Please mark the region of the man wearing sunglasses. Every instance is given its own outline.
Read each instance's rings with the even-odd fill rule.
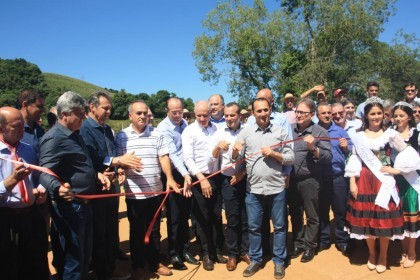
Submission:
[[[418,90],[415,84],[413,83],[409,83],[404,86],[404,100],[408,103],[412,105],[413,105],[414,101],[420,102],[420,98],[418,96],[417,98]]]

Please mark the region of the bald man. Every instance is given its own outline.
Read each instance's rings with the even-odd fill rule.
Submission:
[[[216,247],[220,246],[216,244],[213,230],[213,226],[217,225],[221,214],[221,206],[222,202],[220,193],[218,190],[215,177],[206,179],[207,176],[213,173],[217,170],[217,161],[211,161],[211,155],[209,151],[213,148],[210,139],[217,129],[215,125],[210,122],[211,111],[209,102],[205,101],[199,101],[195,104],[194,111],[196,121],[187,127],[182,134],[182,141],[184,161],[194,181],[200,181],[199,185],[192,187],[193,199],[193,212],[199,226],[198,231],[199,239],[201,243],[202,251],[203,268],[209,271],[214,269],[214,261],[221,262],[226,262],[218,251]]]
[[[0,175],[0,218],[1,222],[0,231],[0,266],[2,278],[7,279],[48,279],[49,275],[47,255],[41,247],[43,243],[39,241],[39,225],[44,226],[42,217],[33,204],[43,204],[46,200],[46,189],[38,185],[39,173],[33,172],[23,164],[19,165],[3,159],[0,163],[1,170]],[[0,111],[0,157],[17,160],[31,164],[38,164],[36,152],[30,145],[20,142],[24,133],[24,119],[19,110],[9,107],[2,107]]]

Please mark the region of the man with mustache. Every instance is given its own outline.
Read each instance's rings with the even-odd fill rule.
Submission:
[[[319,120],[318,124],[328,131],[329,137],[334,138],[339,138],[339,140],[331,140],[332,152],[332,159],[331,164],[323,165],[322,176],[323,183],[321,184],[319,205],[320,227],[320,232],[318,248],[319,252],[330,248],[331,244],[330,237],[330,222],[329,218],[330,206],[333,212],[335,224],[336,248],[346,256],[349,252],[349,235],[344,230],[347,197],[349,190],[349,183],[347,178],[344,179],[345,163],[352,146],[348,139],[349,137],[346,131],[332,122],[332,110],[331,105],[324,103],[320,103],[317,108],[317,116]]]

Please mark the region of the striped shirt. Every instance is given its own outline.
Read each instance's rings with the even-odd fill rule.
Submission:
[[[140,157],[143,165],[143,170],[139,172],[133,169],[129,169],[125,170],[126,177],[127,181],[125,185],[125,191],[128,195],[130,193],[153,192],[158,192],[163,191],[161,179],[161,167],[159,157],[166,155],[169,153],[168,145],[161,132],[147,125],[145,129],[141,134],[134,131],[131,125],[116,134],[117,152],[118,156],[135,151],[136,156]],[[145,195],[137,194],[132,196],[127,196],[127,199],[143,199],[157,195]]]

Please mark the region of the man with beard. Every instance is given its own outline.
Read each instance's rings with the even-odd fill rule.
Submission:
[[[271,110],[271,106],[266,98],[260,98],[253,101],[252,105],[253,113],[256,119],[256,123],[247,127],[237,136],[235,145],[232,150],[232,160],[237,160],[246,157],[247,188],[245,201],[248,215],[249,235],[249,239],[250,245],[249,254],[251,262],[243,273],[243,277],[249,277],[255,274],[261,267],[263,254],[262,249],[262,225],[264,212],[269,208],[274,229],[273,242],[273,247],[274,277],[281,280],[285,275],[284,266],[287,255],[286,244],[286,181],[284,171],[284,165],[292,165],[294,160],[293,145],[289,143],[273,149],[271,146],[288,140],[290,138],[286,130],[278,126],[273,125],[270,120]],[[257,152],[261,152],[260,156],[251,156]]]

